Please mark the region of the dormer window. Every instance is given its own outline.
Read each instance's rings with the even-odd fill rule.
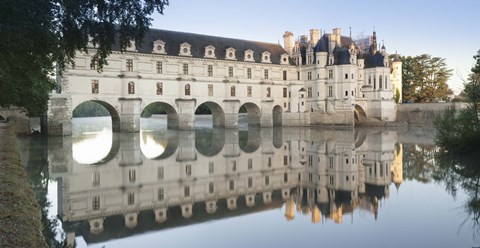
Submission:
[[[254,52],[251,50],[249,49],[245,51],[244,60],[245,61],[255,62],[254,61],[254,55],[253,57]]]
[[[136,51],[136,47],[134,39],[133,41],[132,39],[128,45],[127,43],[126,51],[131,51],[135,52]]]
[[[152,53],[161,54],[166,54],[165,45],[167,44],[161,40],[157,40],[153,42],[153,49]]]
[[[280,64],[289,64],[289,55],[285,53],[281,55],[280,60]]]
[[[205,53],[204,57],[207,58],[216,58],[215,53],[215,47],[214,47],[210,45],[206,47],[205,48]]]
[[[237,51],[233,48],[231,47],[226,49],[226,54],[225,59],[230,60],[236,60],[236,57],[235,53]]]
[[[270,57],[271,53],[267,51],[266,51],[262,53],[262,61],[260,62],[265,63],[271,63],[271,59]]]
[[[180,45],[180,49],[179,56],[192,56],[191,53],[191,45],[185,42]]]

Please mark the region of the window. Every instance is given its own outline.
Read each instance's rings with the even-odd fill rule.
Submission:
[[[157,193],[157,197],[158,201],[163,201],[164,199],[164,188],[159,188]]]
[[[183,66],[183,75],[188,75],[189,73],[189,67],[187,63],[184,63]]]
[[[287,89],[285,86],[283,89],[283,97],[286,98],[287,98]]]
[[[212,84],[208,84],[208,96],[213,96],[213,85]]]
[[[270,182],[269,177],[270,176],[265,176],[265,185],[268,186]]]
[[[248,188],[252,188],[253,186],[253,179],[254,178],[250,177],[248,179]]]
[[[333,168],[334,164],[334,158],[333,157],[329,157],[329,168]]]
[[[184,189],[184,195],[185,197],[189,197],[190,195],[190,187],[189,186],[185,186]]]
[[[283,79],[284,81],[287,80],[287,71],[283,71]]]
[[[329,76],[329,79],[333,79],[333,70],[329,70],[328,72]]]
[[[99,80],[92,80],[91,83],[91,89],[93,94],[98,94],[99,92]]]
[[[99,210],[100,208],[100,197],[98,196],[94,196],[92,200],[92,210]]]
[[[286,173],[284,173],[284,183],[287,183],[288,181],[288,174]]]
[[[232,161],[232,172],[235,172],[236,170],[236,161]]]
[[[371,75],[369,75],[368,84],[371,85]]]
[[[130,193],[128,194],[128,198],[127,202],[128,200],[128,205],[132,205],[136,202],[135,201],[134,193]]]
[[[129,170],[129,182],[134,183],[136,180],[136,171],[134,170]]]
[[[157,178],[158,180],[163,179],[164,179],[164,168],[162,167],[158,167],[157,170]]]
[[[351,75],[351,79],[354,79],[354,74],[352,73]]]
[[[214,172],[214,162],[209,162],[209,174],[213,174]]]
[[[307,75],[307,80],[312,80],[312,72],[308,72]]]
[[[308,87],[307,90],[307,96],[308,98],[312,98],[312,87]]]
[[[209,185],[209,192],[210,194],[214,193],[214,182],[210,182]]]
[[[348,73],[345,73],[345,79],[348,79]]]
[[[95,187],[99,186],[100,184],[100,173],[98,171],[94,171],[96,172],[93,172],[92,177],[92,186]]]
[[[379,88],[382,89],[382,77],[380,74],[379,79]]]
[[[247,86],[247,97],[252,97],[252,87],[251,86]]]
[[[211,77],[213,76],[213,65],[208,65],[208,76]]]
[[[189,96],[191,92],[190,91],[190,86],[191,85],[187,84],[185,86],[185,95],[188,96]]]
[[[268,79],[269,77],[268,73],[269,75],[269,73],[268,69],[265,69],[264,72],[264,79]]]
[[[158,74],[162,74],[163,72],[163,65],[161,61],[157,61],[156,64],[156,70]]]
[[[267,97],[271,97],[271,88],[269,87],[267,87]]]
[[[253,162],[252,158],[249,158],[248,161],[248,167],[250,170],[253,166]]]
[[[297,80],[300,80],[300,72],[297,72]]]
[[[348,91],[345,91],[345,96],[348,96]]]
[[[335,184],[334,183],[334,176],[330,176],[329,179],[330,186],[331,185]]]
[[[270,156],[268,159],[267,166],[270,167],[272,166],[272,159]]]
[[[230,190],[234,190],[234,180],[230,180],[229,183],[229,188]]]
[[[129,82],[128,85],[128,94],[135,94],[135,86],[134,82]]]
[[[333,97],[333,86],[328,86],[328,95],[329,97]]]
[[[247,78],[250,79],[252,78],[252,72],[251,68],[247,68]]]
[[[384,86],[385,89],[388,89],[387,84],[387,75],[385,75],[385,79]]]
[[[284,156],[284,164],[285,166],[288,165],[288,156]]]
[[[127,71],[131,72],[132,70],[133,72],[133,59],[127,59],[126,61]]]
[[[231,92],[230,92],[232,97],[236,96],[235,95],[235,86],[231,86]]]
[[[187,176],[191,176],[192,172],[192,170],[191,165],[186,165],[185,171]]]
[[[163,83],[159,82],[157,82],[156,87],[156,91],[157,95],[163,95]]]
[[[233,71],[233,67],[229,67],[228,69],[228,73],[229,77],[233,77],[234,76]]]
[[[90,66],[91,70],[98,70],[98,64],[97,60],[93,59],[92,58]]]

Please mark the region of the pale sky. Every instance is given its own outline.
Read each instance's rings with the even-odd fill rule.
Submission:
[[[286,30],[293,32],[295,37],[308,33],[311,28],[325,30],[329,34],[333,28],[340,27],[343,35],[349,35],[349,27],[352,27],[352,36],[372,34],[374,27],[380,44],[384,40],[387,52],[413,56],[426,53],[436,57],[445,58],[449,68],[454,70],[448,85],[457,93],[463,89],[462,82],[457,74],[466,78],[474,61],[472,57],[480,47],[480,17],[477,13],[480,9],[480,1],[476,0],[437,1],[429,0],[375,1],[371,0],[355,1],[332,1],[308,0],[304,1],[256,0],[230,1],[224,0],[170,0],[170,5],[166,8],[163,16],[158,14],[154,15],[153,28],[204,34],[284,44],[282,36]]]

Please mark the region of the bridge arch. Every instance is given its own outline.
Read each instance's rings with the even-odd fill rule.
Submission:
[[[204,114],[206,115],[211,114],[212,118],[212,123],[213,127],[224,127],[225,125],[225,114],[223,109],[218,103],[210,101],[206,101],[198,105],[198,106],[195,111],[195,115],[200,115]]]
[[[279,105],[275,105],[272,111],[273,113],[272,112],[273,125],[274,127],[278,127],[282,126],[282,116],[283,110],[281,106]]]
[[[144,106],[141,112],[141,118],[152,118],[152,120],[159,120],[160,122],[166,120],[166,125],[167,129],[178,129],[179,125],[179,119],[178,114],[175,108],[170,104],[166,102],[158,101],[154,101]],[[141,129],[149,129],[149,125],[145,123],[141,123]],[[153,125],[157,128],[155,123]],[[166,114],[166,119],[165,117]]]
[[[240,107],[239,112],[240,114],[243,110],[244,111],[247,113],[247,122],[249,127],[252,126],[260,126],[261,112],[261,111],[257,104],[250,102],[246,102]]]
[[[258,150],[261,144],[261,138],[260,127],[255,127],[251,128],[248,128],[248,130],[240,130],[238,131],[238,135],[239,141],[238,141],[240,149],[244,152],[247,153],[252,153]]]
[[[195,147],[198,152],[204,156],[208,157],[212,157],[217,155],[222,151],[225,144],[225,129],[205,129],[201,130],[195,130]]]
[[[104,108],[106,109],[110,116],[112,124],[112,131],[115,132],[120,132],[120,117],[118,112],[116,108],[110,103],[106,101],[100,100],[88,100],[81,102],[73,108],[72,113],[73,116],[79,107],[83,106],[89,102],[92,102],[98,104]],[[93,115],[88,115],[91,116]]]
[[[143,155],[146,159],[154,160],[158,160],[165,159],[173,155],[176,151],[178,147],[178,132],[170,130],[155,131],[147,130],[140,130],[140,148]]]
[[[357,104],[355,105],[354,114],[354,118],[356,123],[360,123],[366,121],[367,117],[365,110],[359,105]]]

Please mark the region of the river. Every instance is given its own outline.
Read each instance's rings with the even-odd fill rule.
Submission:
[[[477,196],[480,173],[458,169],[458,162],[439,160],[434,142],[434,130],[427,128],[383,129],[379,128],[258,128],[241,125],[240,129],[212,129],[208,118],[198,119],[196,131],[166,130],[166,122],[161,118],[142,119],[140,133],[112,133],[110,118],[74,118],[72,137],[18,137],[22,158],[49,222],[49,238],[70,243],[75,241],[78,247],[287,247],[310,246],[339,247],[478,247],[480,201]],[[450,167],[445,163],[457,163]]]

